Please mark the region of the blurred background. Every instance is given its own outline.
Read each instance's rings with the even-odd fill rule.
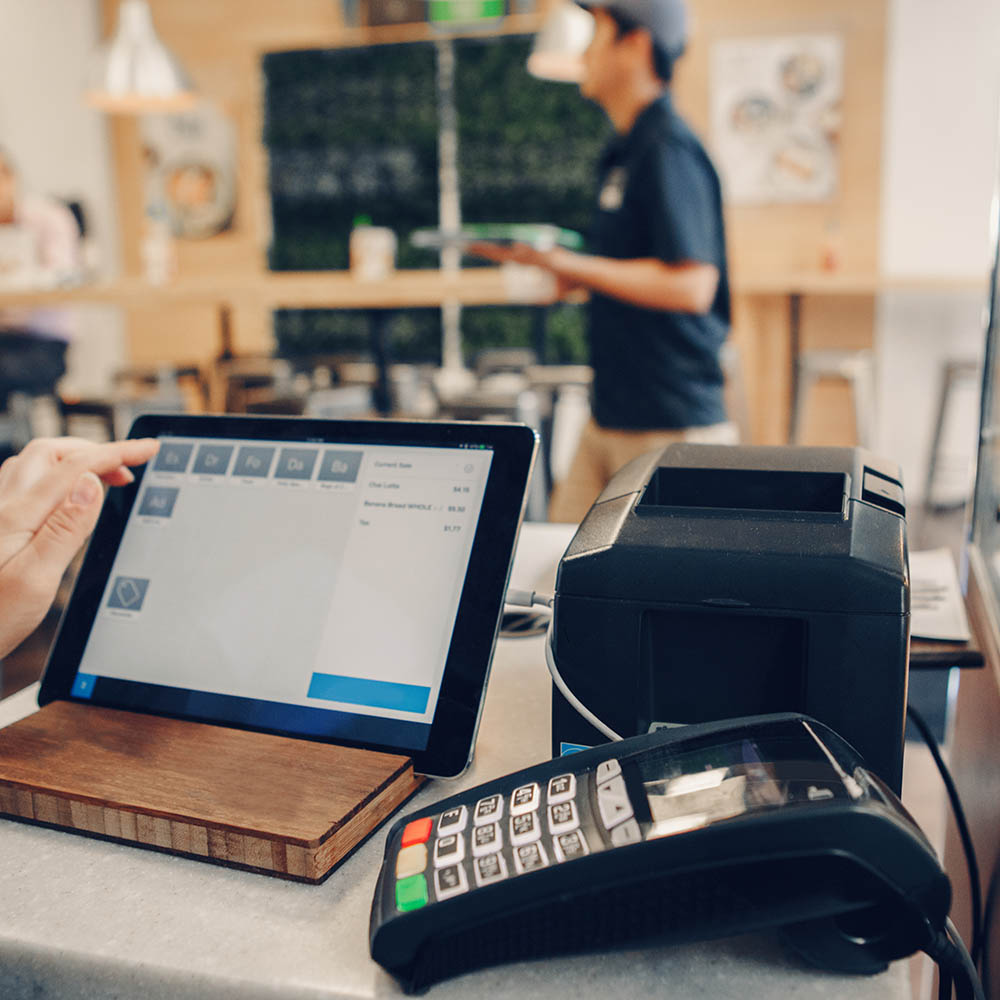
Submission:
[[[12,226],[0,226],[0,313],[20,315],[67,347],[62,375],[55,347],[51,384],[8,385],[0,418],[0,450],[13,453],[34,435],[67,432],[98,438],[125,433],[134,416],[147,410],[522,419],[539,429],[543,446],[528,516],[543,520],[550,486],[564,474],[589,408],[583,300],[553,303],[550,282],[529,268],[482,266],[445,237],[462,226],[529,225],[531,239],[552,239],[543,224],[586,234],[595,196],[594,164],[611,131],[602,111],[581,99],[574,84],[533,76],[526,67],[540,28],[562,14],[556,0],[0,0],[0,160],[24,197],[59,210],[75,227],[71,252],[44,264],[32,258]],[[724,355],[729,413],[746,443],[862,444],[901,463],[910,500],[912,544],[959,544],[975,451],[1000,73],[1000,7],[985,0],[766,0],[691,0],[691,40],[673,83],[676,104],[704,141],[723,177],[734,302],[734,327]]]

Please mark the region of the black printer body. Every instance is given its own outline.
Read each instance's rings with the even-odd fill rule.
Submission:
[[[746,447],[676,444],[632,461],[617,474],[581,523],[560,564],[556,586],[553,651],[561,675],[581,702],[624,737],[660,727],[774,712],[799,712],[818,718],[850,742],[894,792],[901,789],[909,636],[909,583],[904,500],[899,467],[857,448]],[[554,688],[552,712],[553,755],[606,741]]]

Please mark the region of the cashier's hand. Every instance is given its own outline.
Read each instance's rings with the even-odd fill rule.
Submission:
[[[50,608],[65,570],[96,524],[103,497],[102,482],[112,486],[126,485],[135,479],[128,467],[143,464],[158,451],[159,442],[150,438],[99,444],[74,438],[34,439],[17,455],[0,464],[0,659],[10,652],[38,626]]]
[[[580,283],[562,273],[561,266],[574,255],[560,246],[543,251],[525,243],[500,244],[482,241],[468,243],[464,250],[466,254],[486,259],[496,263],[513,263],[525,266],[534,266],[550,272],[556,278],[556,293],[553,301],[558,301],[577,288],[581,287]]]

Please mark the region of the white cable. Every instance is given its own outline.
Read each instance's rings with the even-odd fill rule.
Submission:
[[[547,667],[554,683],[565,699],[582,717],[611,741],[620,741],[624,738],[608,726],[583,704],[570,689],[562,677],[555,662],[553,647],[554,614],[550,618],[545,641],[545,652]],[[505,604],[510,605],[528,607],[539,605],[551,608],[554,600],[552,595],[538,594],[534,591],[512,588],[508,588],[505,597]]]
[[[521,607],[531,607],[539,605],[551,608],[553,601],[553,595],[539,594],[535,591],[513,588],[508,588],[504,598],[505,604]]]
[[[620,741],[624,738],[608,726],[583,704],[572,692],[568,687],[560,674],[555,661],[553,649],[553,617],[550,621],[546,635],[545,646],[546,662],[552,679],[563,696],[576,711],[588,722],[612,741]]]

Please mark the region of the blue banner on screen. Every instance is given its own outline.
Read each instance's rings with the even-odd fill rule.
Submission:
[[[89,698],[93,695],[96,676],[91,674],[78,673],[74,681],[72,689],[72,695],[81,698]]]
[[[430,694],[430,687],[314,672],[309,688],[308,697],[348,704],[418,713],[425,711]]]

